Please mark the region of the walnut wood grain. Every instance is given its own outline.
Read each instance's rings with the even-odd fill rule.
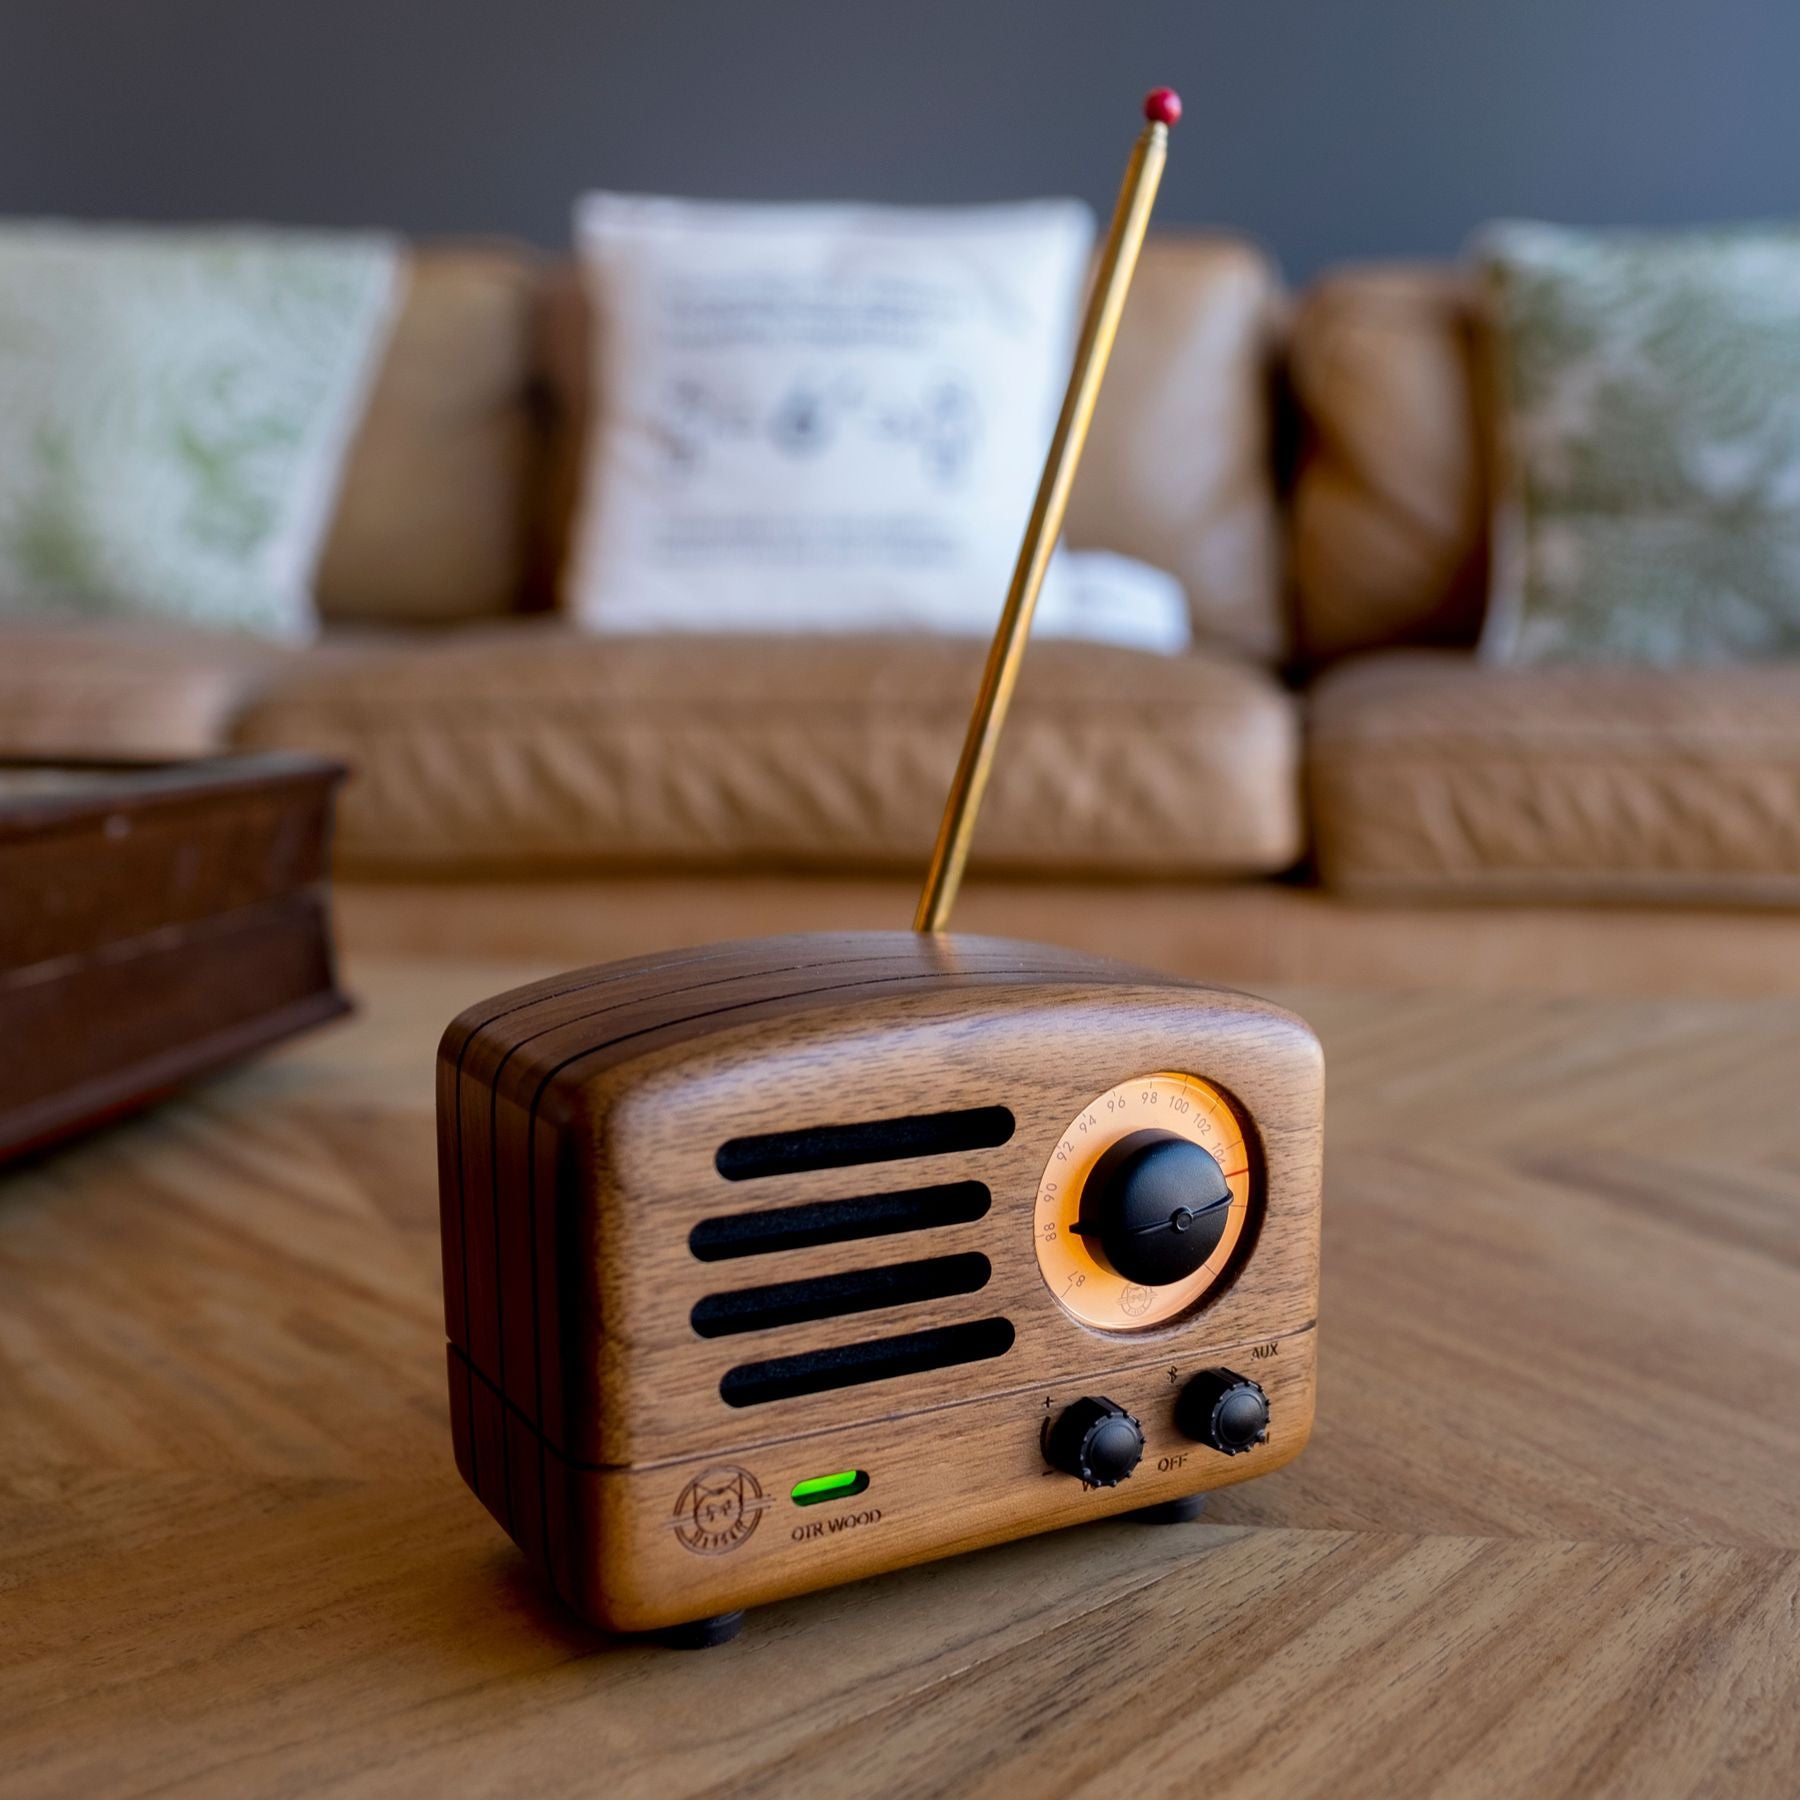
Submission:
[[[1097,1492],[1072,1509],[1046,1489],[1036,1435],[1044,1393],[1103,1392],[1134,1412],[1157,1403],[1171,1362],[1191,1373],[1224,1361],[1225,1350],[1309,1331],[1316,1313],[1321,1084],[1316,1040],[1281,1009],[1037,945],[874,932],[724,945],[687,960],[636,962],[493,999],[453,1023],[439,1053],[456,1071],[453,1102],[439,1113],[445,1225],[465,1263],[447,1314],[467,1316],[449,1378],[458,1409],[459,1466],[498,1520],[591,1617],[619,1629],[647,1629],[919,1560],[933,1536],[948,1549],[1097,1516],[1131,1502]],[[1201,1074],[1236,1096],[1252,1126],[1258,1242],[1204,1311],[1156,1332],[1099,1335],[1072,1323],[1046,1289],[1034,1255],[1034,1200],[1045,1165],[1073,1115],[1115,1081],[1173,1066]],[[831,1557],[772,1529],[728,1557],[686,1551],[669,1525],[677,1495],[711,1468],[788,1469],[796,1437],[837,1445],[853,1467],[879,1457],[880,1528],[833,1541]],[[997,1202],[985,1220],[902,1240],[791,1250],[753,1267],[699,1263],[687,1249],[691,1228],[716,1214],[955,1180],[983,1181]],[[1017,1129],[1000,1148],[732,1184],[713,1167],[717,1146],[738,1135],[995,1104],[1011,1108]],[[707,1293],[775,1279],[797,1280],[959,1250],[988,1257],[992,1276],[979,1292],[776,1326],[727,1341],[696,1336],[688,1314]],[[721,1377],[733,1366],[1000,1317],[1017,1336],[1004,1356],[740,1409],[721,1399]],[[1310,1348],[1289,1360],[1266,1450],[1237,1460],[1198,1450],[1163,1473],[1150,1502],[1279,1466],[1306,1441],[1313,1401]],[[927,1489],[895,1478],[906,1460],[953,1472]],[[800,1476],[824,1472],[803,1449],[797,1473],[769,1477],[772,1506]],[[657,1470],[646,1480],[586,1480],[587,1468]]]
[[[0,1782],[12,1796],[526,1793],[636,1796],[1041,1794],[1278,1795],[1789,1796],[1800,1786],[1800,1216],[1795,1001],[1581,1001],[1525,997],[1286,995],[1320,1032],[1330,1065],[1317,1423],[1305,1455],[1277,1473],[1216,1492],[1205,1523],[1158,1530],[1110,1519],[764,1607],[736,1646],[688,1657],[605,1637],[573,1621],[459,1482],[448,1455],[433,1137],[433,1049],[450,1015],[539,971],[498,965],[350,964],[360,1017],[0,1181]]]
[[[507,1416],[516,1485],[511,1532],[564,1601],[583,1615],[627,1632],[744,1608],[1040,1532],[1076,1525],[1268,1475],[1299,1456],[1311,1432],[1316,1378],[1315,1333],[1310,1326],[1287,1336],[1233,1344],[1209,1335],[1199,1348],[1165,1346],[1162,1358],[1105,1376],[1106,1395],[1129,1407],[1145,1428],[1146,1457],[1128,1484],[1093,1491],[1047,1468],[1037,1442],[1040,1423],[1093,1390],[1092,1378],[1062,1375],[1021,1391],[957,1404],[934,1416],[896,1415],[754,1447],[738,1454],[755,1472],[765,1503],[745,1544],[725,1557],[697,1557],[681,1549],[670,1526],[671,1507],[685,1486],[721,1460],[709,1454],[642,1468],[579,1467],[537,1440],[523,1420]],[[1269,1442],[1235,1458],[1212,1456],[1179,1431],[1172,1417],[1181,1382],[1221,1362],[1243,1366],[1268,1393],[1273,1420]],[[802,1479],[841,1469],[866,1469],[874,1477],[865,1492],[828,1508],[795,1508],[787,1494]],[[485,1406],[500,1403],[478,1380],[473,1392]],[[452,1371],[453,1411],[468,1390]]]

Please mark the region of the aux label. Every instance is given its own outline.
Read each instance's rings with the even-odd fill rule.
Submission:
[[[803,1542],[822,1538],[863,1526],[872,1525],[880,1521],[882,1514],[880,1508],[871,1508],[860,1512],[836,1515],[828,1519],[810,1522],[793,1528],[791,1535],[793,1542]]]

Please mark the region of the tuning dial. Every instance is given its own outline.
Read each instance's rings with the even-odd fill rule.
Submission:
[[[1104,1397],[1085,1397],[1066,1408],[1048,1429],[1044,1445],[1046,1457],[1056,1467],[1092,1486],[1111,1487],[1129,1477],[1141,1458],[1145,1442],[1140,1425],[1122,1408]]]
[[[1185,1280],[1205,1263],[1224,1235],[1233,1196],[1223,1169],[1210,1152],[1187,1138],[1159,1129],[1140,1129],[1117,1141],[1099,1158],[1082,1189],[1077,1232],[1119,1276],[1145,1287],[1162,1287]]]
[[[1188,1381],[1176,1404],[1176,1424],[1186,1435],[1228,1456],[1246,1452],[1267,1439],[1270,1407],[1265,1393],[1258,1383],[1222,1368],[1205,1371]]]

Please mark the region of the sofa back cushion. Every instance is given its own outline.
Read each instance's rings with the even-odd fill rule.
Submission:
[[[1278,272],[1264,252],[1243,240],[1220,235],[1163,234],[1147,241],[1124,314],[1066,521],[1071,546],[1114,550],[1167,570],[1183,582],[1197,639],[1266,661],[1282,656],[1290,638],[1282,598],[1280,526],[1275,487],[1270,405],[1285,302]]]
[[[1454,270],[1388,266],[1351,267],[1325,276],[1297,305],[1289,349],[1291,385],[1300,414],[1300,448],[1291,506],[1291,561],[1301,651],[1310,661],[1327,661],[1358,650],[1393,644],[1472,645],[1478,636],[1487,586],[1490,467],[1483,397],[1483,311],[1476,283]]]
[[[1197,640],[1272,661],[1288,647],[1280,571],[1280,524],[1273,478],[1269,394],[1282,310],[1280,279],[1266,256],[1240,239],[1159,234],[1145,247],[1068,515],[1067,539],[1073,547],[1114,550],[1173,572],[1187,592]],[[589,417],[590,322],[575,271],[566,265],[552,272],[543,295],[541,357],[549,388],[550,433],[540,565],[555,569],[567,559]]]
[[[529,253],[499,245],[416,248],[409,257],[407,290],[345,474],[315,586],[319,611],[327,622],[436,623],[518,611],[529,588],[531,510],[537,491],[535,334],[539,268]]]

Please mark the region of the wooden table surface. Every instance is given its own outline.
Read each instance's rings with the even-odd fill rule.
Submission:
[[[1219,1496],[1199,1526],[1087,1526],[766,1609],[732,1647],[690,1655],[609,1642],[555,1610],[452,1469],[443,1388],[431,1106],[432,1049],[454,1009],[533,970],[396,962],[351,969],[364,1014],[129,1125],[0,1179],[0,1792],[30,1794],[1069,1794],[1800,1794],[1800,1001],[1648,1002],[1290,995],[1323,1034],[1331,1080],[1318,1430],[1290,1470]]]

